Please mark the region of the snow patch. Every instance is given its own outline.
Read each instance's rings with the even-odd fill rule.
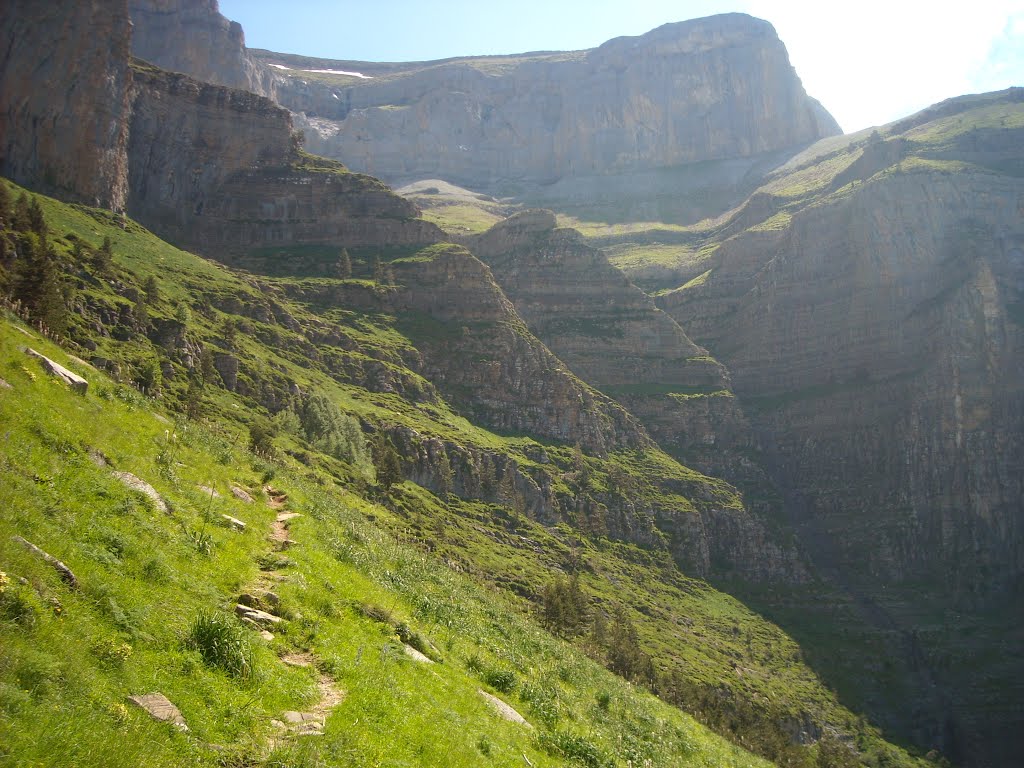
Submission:
[[[342,70],[328,69],[304,69],[296,70],[287,66],[275,63],[269,63],[268,65],[277,69],[287,71],[295,71],[311,73],[336,74],[366,79],[373,79],[372,77],[362,73]]]
[[[372,76],[369,76],[362,73],[342,70],[326,69],[306,69],[301,71],[312,73],[334,74],[350,76],[366,79],[373,79]]]

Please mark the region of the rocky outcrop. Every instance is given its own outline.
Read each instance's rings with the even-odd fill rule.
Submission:
[[[275,259],[286,262],[290,251],[311,246],[351,247],[407,245],[434,242],[442,238],[435,226],[418,219],[415,206],[394,194],[376,179],[347,171],[342,165],[303,154],[293,142],[290,114],[267,99],[248,92],[199,82],[185,75],[170,73],[139,63],[136,68],[129,150],[130,180],[129,213],[166,239],[220,260],[232,262],[261,249],[271,249]]]
[[[803,144],[839,131],[833,119],[805,93],[771,24],[738,13],[666,25],[637,38],[618,38],[590,51],[452,60],[407,65],[402,71],[379,72],[370,63],[317,61],[316,67],[372,74],[372,79],[341,78],[335,83],[313,82],[295,71],[280,74],[275,96],[283,106],[306,115],[311,149],[391,181],[440,178],[479,190],[507,182],[549,183],[568,177],[626,173],[726,158],[746,157]],[[275,62],[288,67],[290,59],[278,57]]]
[[[131,74],[128,66],[131,25],[125,0],[82,3],[74,0],[41,3],[30,0],[11,0],[0,7],[0,48],[3,64],[0,73],[0,174],[38,191],[66,199],[117,210],[124,208],[127,189],[127,120]]]
[[[590,453],[603,454],[611,450],[651,444],[641,427],[617,404],[586,386],[526,328],[487,267],[461,246],[440,243],[388,263],[395,284],[385,286],[349,281],[312,287],[302,298],[322,306],[338,306],[396,316],[399,327],[420,353],[406,361],[470,419],[502,432],[524,433],[568,443],[579,442]]]
[[[531,330],[584,381],[616,399],[642,422],[654,439],[689,466],[738,482],[764,482],[764,472],[746,456],[754,446],[750,428],[731,390],[727,370],[688,338],[680,326],[606,260],[605,254],[584,244],[576,231],[556,228],[555,217],[549,211],[535,210],[515,215],[465,242],[491,267],[496,279]],[[674,543],[681,561],[705,574],[715,571],[741,572],[755,578],[798,579],[805,575],[795,551],[772,542],[763,525],[741,506],[708,505],[697,517],[670,513],[657,524]],[[703,494],[698,482],[693,488],[674,490],[692,498]],[[700,554],[693,551],[693,543],[700,542]]]
[[[129,0],[128,5],[134,27],[131,48],[133,55],[166,70],[188,74],[201,81],[249,91],[262,95],[270,95],[271,79],[266,68],[253,60],[246,50],[242,25],[227,19],[220,14],[217,0]]]
[[[888,725],[909,734],[938,733],[947,753],[970,765],[1012,765],[1013,734],[1020,732],[1019,685],[1021,674],[1020,657],[1001,653],[1008,639],[1002,617],[1008,606],[1019,606],[1024,573],[1024,366],[1024,227],[1021,222],[1021,90],[960,101],[796,162],[764,191],[769,204],[735,236],[725,227],[705,280],[662,297],[660,304],[725,363],[784,494],[793,525],[821,572],[855,596],[866,623],[885,633],[901,632],[907,649],[902,672],[919,699],[915,710],[877,712]],[[797,199],[786,194],[816,176],[821,190]],[[933,631],[926,608],[948,613],[942,632]],[[966,640],[959,627],[987,627],[985,637]]]
[[[602,252],[586,245],[574,230],[556,228],[555,217],[549,211],[535,210],[513,216],[465,242],[492,268],[495,277],[531,330],[584,381],[618,400],[643,421],[655,440],[687,459],[708,458],[712,446],[717,452],[750,445],[741,413],[731,395],[728,372],[703,349],[692,342],[680,326],[611,264]],[[707,462],[701,469],[714,469]]]

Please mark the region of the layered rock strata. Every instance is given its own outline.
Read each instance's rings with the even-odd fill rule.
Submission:
[[[1024,566],[1024,344],[1024,230],[1021,217],[1024,90],[1011,91],[956,100],[876,132],[825,145],[794,161],[721,231],[704,280],[662,296],[659,304],[730,367],[735,388],[766,450],[798,535],[824,574],[855,596],[865,622],[882,635],[899,637],[906,656],[893,667],[914,692],[916,706],[878,711],[884,722],[923,743],[938,744],[968,765],[1011,765],[1019,745],[1022,657],[1011,649],[1022,628],[1006,623],[1006,611],[1020,613]],[[882,701],[885,693],[862,681],[861,693]]]
[[[350,172],[342,166],[301,153],[293,140],[290,114],[267,99],[248,92],[202,83],[183,75],[165,72],[145,65],[136,65],[129,149],[129,213],[168,240],[222,260],[233,261],[264,248],[287,257],[289,250],[313,246],[346,247],[407,245],[434,242],[442,237],[433,225],[418,219],[418,210],[374,178]]]
[[[132,0],[136,56],[214,83],[246,88],[270,97],[295,113],[313,151],[393,183],[437,177],[476,189],[522,184],[532,185],[597,176],[635,174],[715,160],[734,162],[802,145],[840,131],[832,117],[805,92],[772,25],[740,13],[665,25],[642,36],[616,38],[592,50],[399,63],[322,60],[245,49],[241,30],[219,14],[215,0]],[[764,171],[751,162],[723,169],[714,179],[691,178],[695,200],[685,210],[701,208],[695,198],[713,188],[716,195],[743,184],[741,176]],[[567,200],[580,193],[569,183],[557,195]],[[175,34],[186,37],[182,46],[168,44]]]
[[[0,74],[0,174],[41,192],[84,203],[120,210],[125,206],[127,191],[127,134],[131,75],[129,67],[131,24],[125,0],[86,3],[70,0],[40,3],[29,0],[11,0],[0,5],[0,48],[3,64]]]

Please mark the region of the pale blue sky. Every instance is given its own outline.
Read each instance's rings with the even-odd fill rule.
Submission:
[[[370,0],[366,2],[333,2],[325,0],[219,0],[222,14],[243,24],[248,46],[320,57],[374,61],[426,60],[463,55],[591,48],[615,36],[641,34],[665,23],[730,11],[746,12],[774,23],[808,92],[825,104],[846,131],[889,122],[940,100],[965,93],[993,90],[1024,84],[1024,0],[974,0],[970,3],[867,0],[844,4],[771,0],[522,0],[512,3],[477,0]]]

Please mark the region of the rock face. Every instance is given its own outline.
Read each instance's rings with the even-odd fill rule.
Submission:
[[[440,178],[478,189],[491,187],[495,181],[553,182],[566,177],[633,172],[725,158],[745,157],[803,144],[839,131],[833,119],[804,92],[771,25],[737,13],[664,26],[637,38],[618,38],[590,51],[476,59],[459,59],[408,66],[404,71],[378,73],[372,64],[356,62],[319,62],[316,67],[372,74],[372,79],[346,78],[336,84],[311,84],[296,73],[279,76],[275,95],[281,104],[312,119],[305,126],[314,150],[391,181]]]
[[[130,172],[129,213],[168,240],[227,262],[264,247],[278,254],[309,246],[349,247],[405,245],[435,242],[442,236],[434,226],[417,219],[418,209],[370,177],[349,172],[341,165],[300,153],[293,143],[290,115],[265,98],[243,91],[208,84],[140,64],[136,68],[129,150]]]
[[[244,33],[240,24],[228,20],[220,14],[217,0],[129,0],[128,6],[133,24],[131,47],[133,55],[169,71],[188,74],[201,81],[266,95],[270,92],[268,70],[251,59],[245,47]]]
[[[720,411],[723,417],[732,401],[728,373],[706,351],[692,342],[674,320],[656,307],[653,301],[607,261],[603,253],[586,245],[575,230],[557,228],[553,213],[536,209],[512,216],[481,235],[466,239],[470,248],[491,267],[497,280],[531,330],[582,379],[623,403],[643,420],[652,415],[653,435],[662,445],[678,448],[680,453],[715,443],[715,434],[687,421],[685,412],[694,410],[703,416],[711,393],[725,394]],[[670,410],[677,419],[665,417]]]
[[[766,479],[757,467],[740,458],[753,444],[749,426],[733,395],[727,370],[689,339],[677,323],[606,260],[603,253],[586,245],[575,230],[557,228],[553,213],[536,209],[515,215],[480,235],[468,238],[466,242],[492,269],[496,279],[531,330],[584,381],[616,399],[642,422],[652,437],[689,466],[738,482]],[[724,570],[743,572],[752,578],[799,579],[805,575],[796,553],[772,543],[760,523],[741,508],[711,508],[703,510],[700,535],[676,530],[677,520],[658,524],[680,541],[696,538],[706,542],[707,550],[701,572],[712,572],[712,561]],[[686,547],[679,552],[692,565],[693,553]]]
[[[798,158],[761,193],[761,202],[742,212],[744,232],[733,235],[726,224],[705,282],[667,295],[660,303],[730,367],[737,392],[768,450],[798,533],[818,559],[818,566],[874,606],[875,624],[904,632],[917,650],[909,664],[921,685],[947,692],[915,715],[907,711],[885,713],[902,729],[944,733],[946,752],[970,765],[1010,765],[1023,721],[1019,707],[1024,659],[1005,649],[1006,631],[967,642],[955,626],[1001,626],[1007,610],[1019,616],[1024,570],[1024,356],[1024,226],[1021,218],[1024,91],[956,101],[876,133],[820,148],[816,157]],[[925,606],[947,614],[945,631],[937,632]],[[811,194],[801,183],[817,177]],[[799,201],[787,190],[802,189]]]
[[[273,98],[297,115],[311,150],[391,182],[440,177],[478,190],[516,182],[549,184],[560,179],[633,173],[713,160],[736,160],[801,145],[840,131],[831,116],[804,91],[771,24],[742,14],[731,14],[666,25],[639,37],[616,38],[593,50],[393,64],[310,59],[266,52],[246,52],[240,28],[223,18],[212,0],[132,0],[136,54],[158,65],[216,83],[245,88]],[[367,75],[307,75],[305,69]],[[188,33],[185,45],[168,42]]]
[[[127,190],[127,120],[131,74],[128,66],[131,26],[126,0],[82,3],[71,0],[41,3],[30,0],[11,0],[0,7],[0,48],[5,54],[0,79],[0,174],[41,192],[84,203],[120,210],[124,207]],[[73,76],[73,88],[67,86]]]
[[[503,432],[524,433],[565,442],[580,442],[589,453],[603,454],[608,451],[651,444],[638,423],[617,404],[584,384],[528,330],[486,266],[460,245],[437,244],[390,263],[395,285],[386,287],[350,282],[322,286],[319,297],[307,292],[302,298],[322,306],[338,306],[398,316],[402,331],[413,341],[420,354],[410,362],[413,368],[472,420]]]

